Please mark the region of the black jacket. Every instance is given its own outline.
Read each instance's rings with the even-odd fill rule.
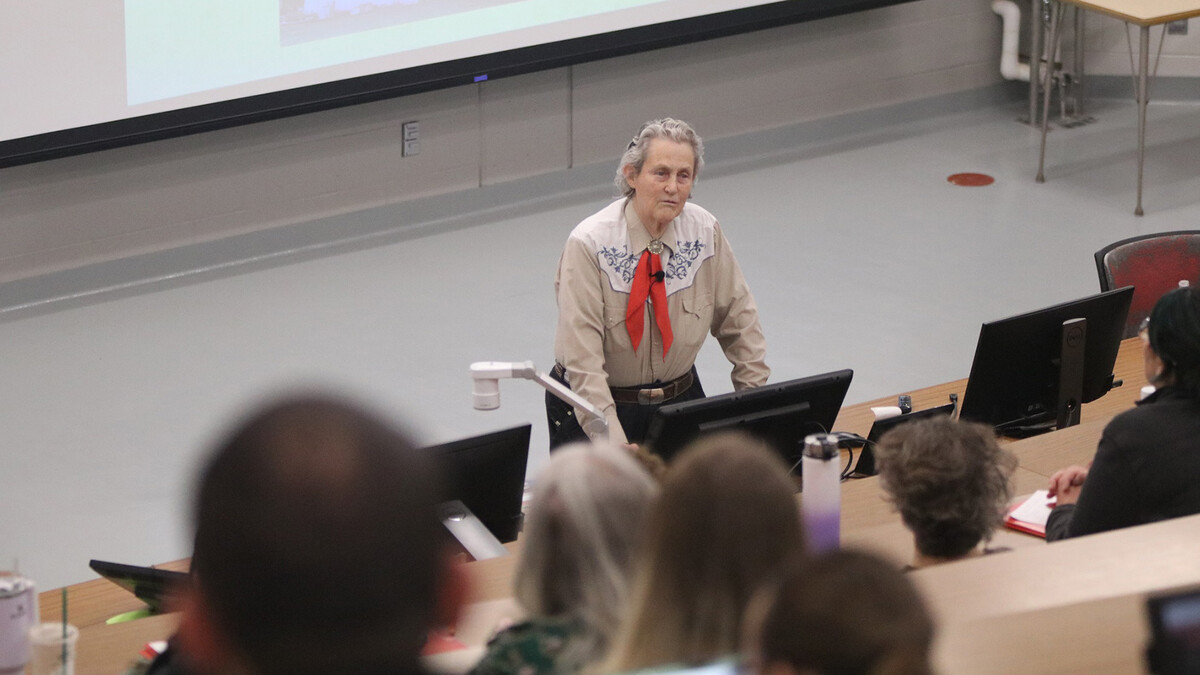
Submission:
[[[1053,509],[1047,524],[1047,542],[1200,513],[1200,401],[1176,389],[1164,387],[1142,401],[1133,409],[1116,416],[1104,430],[1092,465],[1082,487],[1077,506],[1065,505]]]

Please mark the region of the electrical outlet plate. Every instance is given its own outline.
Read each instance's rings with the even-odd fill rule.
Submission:
[[[402,124],[402,135],[403,141],[402,156],[406,157],[420,155],[420,123],[417,121],[411,121]]]
[[[1167,25],[1167,34],[1172,35],[1188,35],[1188,19],[1180,19],[1180,20],[1169,22]]]

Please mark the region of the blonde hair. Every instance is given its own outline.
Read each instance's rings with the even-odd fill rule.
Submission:
[[[562,653],[558,670],[566,671],[598,658],[607,648],[628,594],[630,575],[643,520],[659,490],[657,484],[628,452],[608,445],[575,444],[556,450],[537,480],[523,538],[525,542],[514,580],[516,600],[533,616],[568,616],[581,622],[583,630]]]
[[[648,519],[628,612],[615,639],[613,651],[603,665],[603,672],[626,671],[672,663],[699,664],[737,652],[745,610],[758,586],[801,556],[804,547],[795,488],[781,459],[760,443],[741,433],[727,432],[699,439],[667,470],[662,493]]]

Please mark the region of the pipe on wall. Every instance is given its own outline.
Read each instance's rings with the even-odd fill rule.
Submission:
[[[1028,63],[1021,63],[1018,56],[1021,12],[1019,8],[1013,0],[992,0],[992,11],[1002,18],[1003,26],[1003,33],[1001,49],[1000,72],[1005,79],[1009,80],[1030,81],[1030,67]]]

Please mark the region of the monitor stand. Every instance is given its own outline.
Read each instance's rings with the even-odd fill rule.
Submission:
[[[464,503],[457,499],[439,504],[439,516],[443,524],[472,558],[478,561],[509,555],[509,552],[495,536]]]
[[[1087,322],[1085,318],[1077,318],[1063,322],[1062,339],[1059,367],[1057,418],[1056,428],[1062,429],[1079,424],[1080,420],[1084,366],[1084,353],[1086,342],[1086,327]]]
[[[1057,402],[1055,410],[1033,415],[996,426],[995,430],[998,435],[1011,438],[1026,438],[1056,429],[1062,429],[1079,424],[1080,420],[1086,339],[1086,318],[1075,318],[1063,322],[1062,327],[1060,352],[1058,362],[1058,373]]]

